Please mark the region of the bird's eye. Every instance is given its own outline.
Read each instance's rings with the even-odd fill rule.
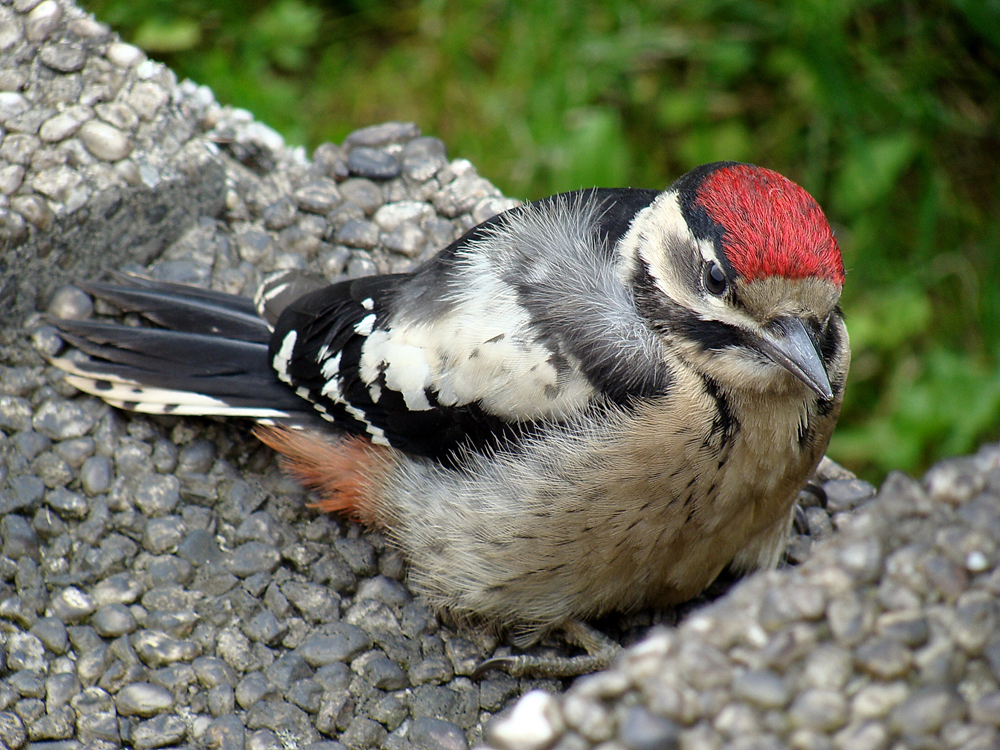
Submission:
[[[714,295],[719,296],[725,293],[727,286],[727,280],[722,268],[717,262],[711,261],[706,265],[704,275],[704,284],[706,289]]]

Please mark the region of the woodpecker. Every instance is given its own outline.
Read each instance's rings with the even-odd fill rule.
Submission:
[[[70,383],[121,408],[150,413],[242,416],[259,420],[258,437],[283,455],[285,468],[318,495],[317,507],[346,514],[384,532],[409,560],[409,585],[436,607],[460,618],[480,618],[519,634],[519,644],[609,612],[672,605],[697,596],[727,567],[739,573],[778,564],[797,496],[824,453],[840,409],[851,354],[839,302],[845,272],[837,242],[819,206],[805,190],[772,170],[722,161],[698,167],[661,192],[641,189],[592,189],[557,195],[507,211],[475,227],[413,272],[340,281],[299,295],[285,278],[264,287],[255,300],[137,278],[118,285],[80,285],[126,311],[138,312],[158,327],[132,327],[89,321],[56,321],[66,339],[90,357],[56,359]]]

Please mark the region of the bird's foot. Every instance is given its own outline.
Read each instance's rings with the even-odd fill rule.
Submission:
[[[577,620],[569,620],[560,627],[567,642],[584,649],[586,654],[575,656],[544,656],[521,654],[494,657],[486,660],[479,665],[473,674],[473,679],[479,679],[492,670],[502,670],[515,677],[526,676],[548,678],[566,678],[594,672],[607,667],[621,649],[619,645],[599,631]]]

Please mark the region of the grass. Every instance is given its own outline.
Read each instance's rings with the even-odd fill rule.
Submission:
[[[718,159],[746,160],[777,169],[805,186],[824,207],[837,232],[849,273],[843,301],[855,354],[842,419],[831,448],[831,455],[873,480],[893,467],[918,472],[938,457],[970,451],[980,442],[1000,438],[1000,221],[1000,3],[996,0],[679,0],[576,2],[545,0],[244,0],[84,0],[85,7],[180,74],[212,87],[220,101],[247,108],[298,144],[338,141],[355,128],[387,120],[412,120],[447,143],[451,154],[468,158],[506,193],[526,199],[591,185],[662,187],[694,165]]]

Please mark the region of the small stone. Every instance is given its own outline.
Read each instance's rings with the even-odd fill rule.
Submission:
[[[179,640],[160,632],[148,630],[140,630],[132,638],[132,644],[137,654],[144,663],[153,668],[166,666],[181,661],[190,661],[200,655],[200,646],[195,642],[187,640]]]
[[[93,302],[90,296],[75,286],[67,285],[61,287],[54,292],[49,302],[48,309],[49,315],[63,320],[83,320],[90,317],[93,312]]]
[[[367,750],[374,748],[382,747],[387,735],[386,729],[373,720],[360,716],[353,719],[350,724],[340,737],[341,742],[351,750]]]
[[[788,687],[780,676],[768,670],[754,670],[741,673],[735,676],[732,683],[732,688],[734,696],[765,709],[781,709],[787,704],[790,697]]]
[[[424,233],[418,228],[409,224],[404,224],[383,238],[383,244],[386,249],[412,258],[420,254],[425,246],[426,240]]]
[[[461,728],[450,722],[428,717],[418,717],[411,723],[408,735],[410,742],[419,750],[467,750],[468,744],[464,733]]]
[[[133,86],[126,99],[128,106],[137,113],[142,120],[152,121],[160,107],[168,101],[169,95],[163,88],[151,81],[142,81]]]
[[[66,740],[73,737],[76,716],[73,710],[67,705],[46,710],[45,714],[28,725],[28,737],[37,748],[39,740]]]
[[[357,130],[348,135],[344,142],[345,147],[352,147],[365,146],[375,148],[404,143],[420,136],[420,131],[417,125],[411,122],[386,122]]]
[[[96,585],[91,593],[97,606],[105,606],[111,604],[133,604],[146,589],[132,573],[120,573],[108,577]]]
[[[62,11],[56,0],[44,0],[29,13],[25,21],[25,33],[28,40],[35,43],[44,41],[58,26],[62,18]]]
[[[360,628],[344,623],[332,623],[324,628],[325,635],[316,634],[309,637],[300,645],[297,651],[311,667],[320,667],[336,662],[346,662],[352,660],[362,653],[372,648],[373,642],[370,635]]]
[[[63,622],[54,617],[42,617],[31,627],[31,633],[38,637],[48,651],[58,655],[65,654],[69,648],[69,643],[67,630]]]
[[[45,497],[45,503],[61,517],[66,520],[77,519],[82,519],[86,517],[89,509],[89,504],[85,497],[61,487],[47,493]]]
[[[154,554],[163,554],[175,548],[184,538],[185,530],[182,518],[173,514],[159,518],[152,518],[147,521],[143,530],[143,547]]]
[[[121,131],[113,126],[99,120],[90,120],[82,124],[77,134],[89,152],[98,158],[107,161],[117,161],[126,157],[132,150],[132,144],[129,138]]]
[[[53,440],[61,440],[77,438],[87,434],[94,425],[96,419],[76,402],[58,401],[46,401],[35,413],[32,419],[32,426],[36,431]]]
[[[365,178],[383,180],[393,179],[401,174],[402,167],[396,158],[382,150],[362,146],[353,149],[348,156],[347,165],[351,174]]]
[[[94,613],[91,622],[96,632],[103,637],[114,638],[134,632],[137,627],[136,619],[129,608],[122,604],[113,603],[102,606]]]
[[[293,195],[298,208],[303,211],[324,215],[341,202],[342,198],[335,182],[327,178],[323,178],[307,184],[296,190]]]
[[[479,202],[485,198],[499,195],[498,191],[488,181],[471,172],[460,176],[432,196],[432,200],[439,213],[443,216],[453,218],[472,211]]]
[[[152,518],[163,516],[168,514],[175,509],[180,500],[180,483],[177,477],[173,475],[152,475],[143,480],[135,491],[135,502],[140,511],[147,517]]]
[[[655,715],[642,706],[634,706],[627,711],[625,718],[620,728],[620,735],[623,743],[628,750],[670,750],[679,747],[680,728],[674,721]]]
[[[349,261],[345,272],[348,278],[359,278],[374,275],[378,273],[378,268],[371,259],[366,257],[354,256]]]
[[[41,146],[40,138],[31,134],[15,133],[6,136],[0,143],[0,157],[11,163],[26,166],[30,164],[35,153]],[[21,211],[20,205],[12,201],[11,205]],[[29,196],[21,196],[25,198]]]
[[[244,723],[237,715],[223,715],[213,720],[207,728],[202,738],[205,747],[215,750],[249,750],[249,746],[246,742],[246,735]]]
[[[919,735],[935,733],[948,721],[960,718],[963,712],[962,701],[948,689],[928,686],[917,690],[905,701],[894,709],[890,716],[890,725],[893,730],[904,735]]]
[[[79,475],[82,488],[87,495],[93,497],[108,492],[111,486],[113,466],[111,461],[107,456],[97,455],[87,459],[80,469]]]
[[[364,220],[351,220],[338,229],[335,236],[335,241],[345,246],[364,249],[372,249],[378,244],[379,238],[378,228],[374,223]]]
[[[521,698],[507,717],[494,722],[487,727],[486,737],[489,743],[503,750],[544,750],[563,732],[555,697],[540,690],[532,690]]]
[[[188,534],[178,546],[177,551],[178,556],[196,566],[208,565],[215,566],[222,565],[226,558],[212,534],[203,529],[196,529]]]
[[[108,60],[117,66],[125,68],[133,67],[143,62],[147,59],[145,53],[140,49],[132,45],[121,42],[114,42],[108,46],[105,55]]]
[[[837,729],[844,725],[848,716],[848,708],[845,698],[838,691],[819,689],[807,689],[797,696],[789,709],[789,720],[796,726],[821,732],[829,732]]]
[[[75,587],[71,586],[60,591],[50,599],[49,606],[53,616],[65,623],[70,622],[77,622],[87,617],[95,611],[96,605],[92,597]]]
[[[55,168],[42,171],[34,177],[31,184],[36,191],[55,201],[67,202],[72,193],[80,184],[82,179],[77,172],[65,166],[60,166]]]
[[[25,174],[25,170],[23,166],[16,164],[11,164],[0,168],[0,193],[7,195],[11,195],[21,186]]]
[[[19,515],[7,514],[0,521],[0,535],[3,541],[3,555],[15,561],[23,556],[28,556],[36,561],[40,561],[39,544],[37,536],[26,519]]]
[[[101,103],[94,106],[94,112],[103,120],[109,124],[123,131],[128,131],[135,130],[139,124],[139,119],[136,113],[128,107],[120,103],[117,102],[113,103]]]
[[[354,661],[352,668],[363,676],[369,684],[379,689],[389,691],[402,689],[410,685],[407,675],[400,666],[378,651],[374,651]]]
[[[297,214],[297,209],[295,204],[287,197],[283,196],[266,207],[263,212],[263,218],[265,226],[269,229],[275,231],[283,229],[293,224]]]
[[[852,510],[875,496],[877,490],[870,483],[857,479],[835,479],[824,482],[823,488],[827,497],[827,511],[831,514]]]
[[[137,682],[125,686],[121,688],[115,698],[116,707],[119,714],[125,716],[134,716],[149,717],[170,710],[175,703],[171,692],[163,687],[147,682]]]
[[[44,654],[45,650],[41,640],[34,634],[14,632],[9,635],[6,648],[7,654],[7,666],[10,671],[29,670],[40,673],[44,670],[45,664]]]
[[[39,57],[43,63],[54,70],[63,73],[75,72],[83,68],[86,58],[86,52],[81,45],[63,40],[54,44],[43,46],[39,52]]]
[[[860,667],[879,679],[888,680],[904,676],[909,669],[912,659],[911,653],[899,642],[890,638],[876,637],[858,646],[855,650],[855,659]]]
[[[268,574],[273,573],[280,563],[281,559],[279,551],[273,546],[257,541],[250,541],[236,548],[228,558],[226,562],[228,570],[241,578],[245,578],[261,572]]]
[[[345,181],[339,185],[339,190],[344,200],[348,202],[337,207],[336,211],[341,211],[351,205],[361,209],[365,215],[372,215],[386,202],[381,189],[378,185],[370,180],[362,178],[354,178]]]
[[[187,735],[187,724],[181,717],[167,714],[158,716],[131,728],[131,741],[135,750],[148,750],[176,744]]]

